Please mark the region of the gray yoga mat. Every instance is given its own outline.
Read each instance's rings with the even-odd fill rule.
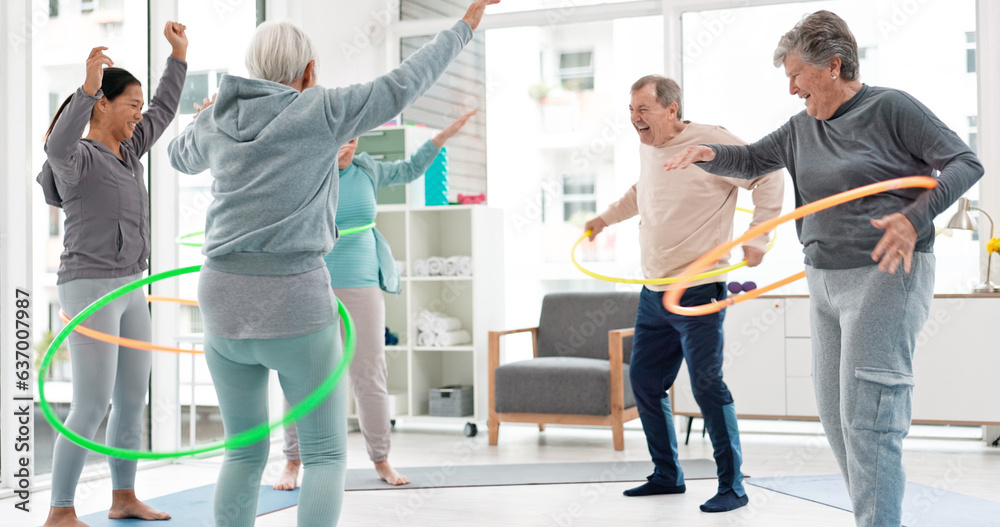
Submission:
[[[425,467],[398,467],[399,471],[411,480],[411,484],[402,486],[391,486],[378,479],[374,469],[352,469],[347,471],[346,491],[369,490],[493,486],[563,484],[644,481],[653,470],[651,461],[637,462],[546,463],[527,464],[469,465],[448,465]],[[703,459],[681,460],[681,464],[686,479],[715,479],[717,475],[714,461]]]
[[[904,527],[1000,527],[1000,503],[960,494],[929,486],[908,482],[904,494],[902,519]],[[760,477],[746,480],[748,484],[851,512],[852,505],[841,475],[823,475],[774,478]]]

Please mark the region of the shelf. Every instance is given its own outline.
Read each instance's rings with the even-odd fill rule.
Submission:
[[[414,347],[413,350],[416,351],[434,351],[457,352],[471,352],[475,350],[475,347],[471,345],[467,345],[465,346],[439,347],[434,346],[426,347]]]
[[[437,281],[441,282],[448,281],[460,281],[473,280],[474,276],[404,276],[401,280],[416,282],[433,282]]]

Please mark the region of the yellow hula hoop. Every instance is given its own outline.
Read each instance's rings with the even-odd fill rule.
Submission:
[[[589,237],[591,231],[587,230],[577,241],[571,249],[571,259],[576,268],[583,273],[593,278],[604,281],[619,283],[645,285],[660,285],[677,283],[681,277],[670,277],[655,279],[634,279],[615,277],[600,274],[586,269],[576,260],[575,255],[578,246]],[[721,275],[746,266],[747,262],[743,260],[741,262],[686,278],[686,281],[700,280]],[[765,249],[765,253],[770,251],[775,244],[777,237],[777,230],[771,230],[772,237]],[[739,207],[736,211],[751,213],[755,211]]]

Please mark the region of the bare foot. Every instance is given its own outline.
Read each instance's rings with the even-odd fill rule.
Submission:
[[[391,467],[388,461],[385,460],[380,462],[375,462],[375,467],[380,479],[385,481],[389,484],[395,486],[409,484],[410,480],[405,476],[399,473]]]
[[[288,460],[281,476],[277,483],[273,485],[273,490],[294,490],[297,484],[298,476],[301,465],[301,460]]]
[[[135,495],[133,490],[117,490],[113,492],[113,502],[108,514],[109,519],[116,519],[135,518],[145,520],[167,520],[171,518],[170,514],[155,509],[138,500]]]
[[[43,527],[89,527],[85,523],[79,520],[76,515],[74,507],[51,507],[50,512]]]

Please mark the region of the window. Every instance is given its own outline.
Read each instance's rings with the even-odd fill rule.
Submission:
[[[596,189],[596,173],[564,175],[562,179],[563,222],[581,224],[589,220],[597,213]]]
[[[558,74],[559,84],[565,89],[571,91],[594,90],[594,69],[592,64],[593,58],[593,52],[587,51],[585,52],[565,53],[561,53],[559,57],[559,69]]]
[[[179,114],[184,115],[192,115],[196,112],[194,104],[201,106],[205,98],[210,98],[212,94],[216,94],[222,77],[228,71],[223,69],[217,70],[189,73],[186,79],[180,102]]]
[[[486,30],[486,70],[488,82],[487,116],[489,191],[490,205],[504,208],[510,220],[505,241],[507,279],[511,298],[535,297],[540,286],[544,291],[570,287],[598,287],[571,264],[568,250],[581,235],[584,223],[619,199],[636,182],[639,171],[638,139],[628,117],[631,83],[647,74],[664,71],[663,16],[618,18],[592,22],[553,25],[545,23],[546,16],[539,16],[539,25]],[[617,270],[606,268],[609,273],[631,276],[640,271],[637,218],[606,230],[595,241],[582,244],[576,259],[621,268]],[[527,311],[521,308],[507,312],[508,321],[520,321]]]
[[[969,73],[976,73],[976,34],[973,30],[969,32],[966,32],[966,71]]]

